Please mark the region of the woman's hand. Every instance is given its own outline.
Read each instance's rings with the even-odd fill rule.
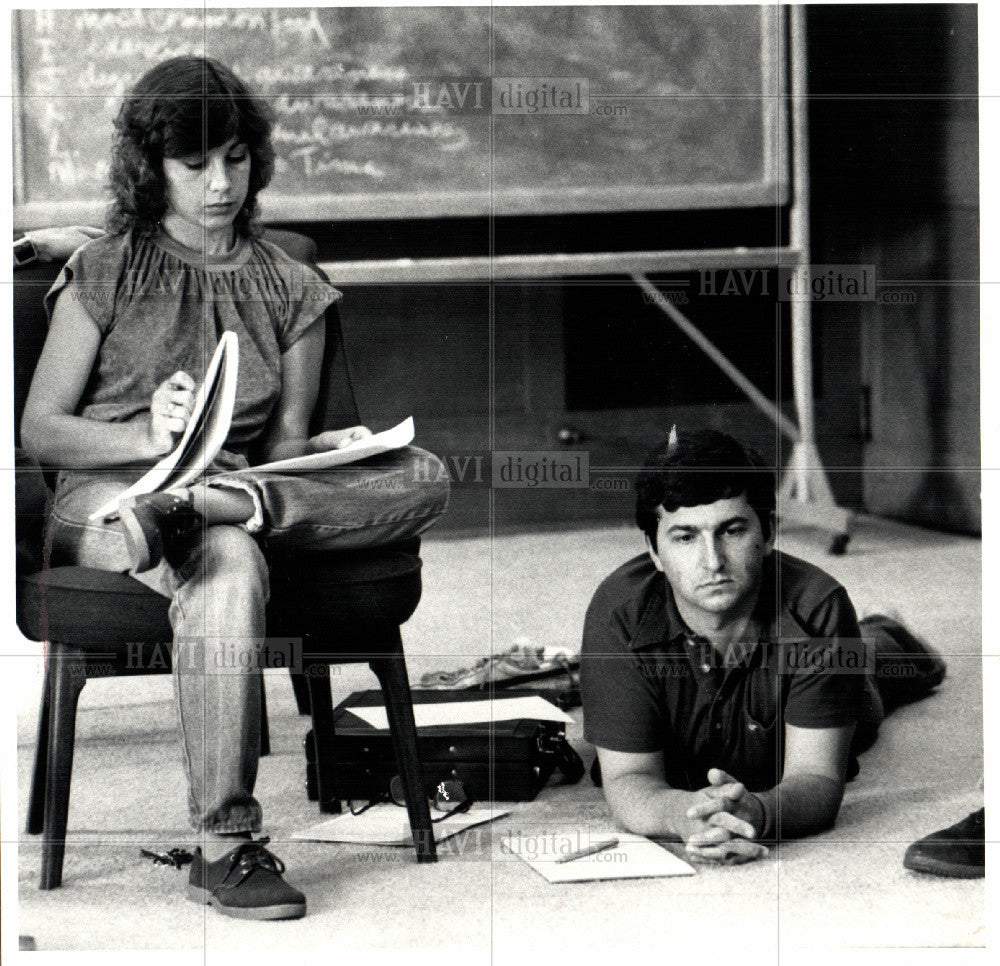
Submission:
[[[184,371],[178,371],[162,383],[154,392],[151,399],[149,424],[147,434],[153,455],[164,455],[171,450],[178,436],[184,432],[193,409],[195,383],[192,377]]]
[[[326,431],[310,438],[309,444],[312,451],[317,453],[332,450],[345,448],[353,443],[372,436],[372,431],[366,426],[356,426],[345,429]]]

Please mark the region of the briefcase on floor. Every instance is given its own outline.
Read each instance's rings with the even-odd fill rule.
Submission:
[[[423,727],[418,729],[418,746],[429,797],[442,780],[459,780],[472,801],[528,801],[535,797],[557,767],[568,782],[577,782],[584,773],[582,761],[565,738],[565,723],[534,719],[511,720]],[[352,710],[361,707],[384,707],[381,691],[354,692],[334,709],[334,796],[340,800],[369,801],[386,796],[392,778],[399,773],[389,730],[375,729]],[[413,691],[414,704],[483,701],[482,692]],[[308,798],[317,801],[316,749],[311,730],[305,738]],[[532,691],[509,690],[502,693],[503,698],[537,696]]]

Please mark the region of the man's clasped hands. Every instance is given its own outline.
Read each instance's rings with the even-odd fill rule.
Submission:
[[[759,798],[746,790],[743,784],[722,770],[714,768],[708,771],[709,786],[694,793],[696,801],[685,813],[689,821],[686,848],[688,857],[696,861],[735,864],[756,860],[769,854],[767,847],[755,841],[765,822],[765,809]]]

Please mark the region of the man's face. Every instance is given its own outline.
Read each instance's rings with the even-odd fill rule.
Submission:
[[[758,517],[747,501],[745,494],[694,507],[681,507],[672,513],[658,506],[657,546],[649,548],[650,556],[669,582],[682,615],[695,612],[720,617],[740,611],[752,600],[758,589],[763,560],[773,547],[773,537],[765,541]]]

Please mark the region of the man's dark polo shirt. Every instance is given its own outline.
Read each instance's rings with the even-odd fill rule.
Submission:
[[[863,648],[854,609],[845,589],[824,571],[794,557],[775,552],[765,558],[760,594],[748,627],[745,644],[736,644],[726,659],[718,657],[707,641],[698,641],[682,621],[666,580],[645,553],[625,563],[601,583],[587,611],[582,648],[581,679],[586,739],[607,750],[638,753],[664,751],[666,779],[671,787],[692,790],[706,786],[710,767],[723,768],[752,790],[765,790],[779,783],[782,770],[783,722],[802,728],[834,728],[858,722],[869,706]]]

